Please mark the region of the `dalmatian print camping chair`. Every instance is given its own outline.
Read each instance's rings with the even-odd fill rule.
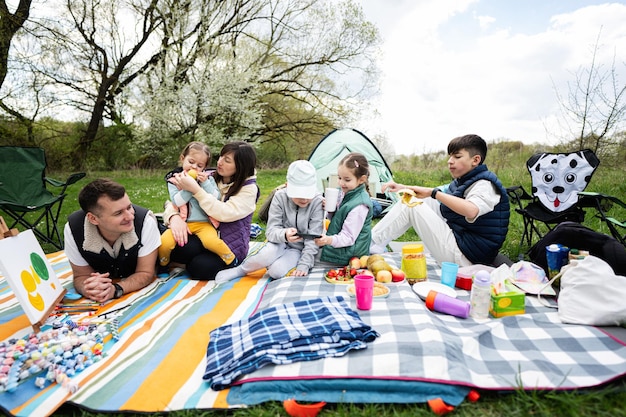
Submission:
[[[509,187],[507,191],[512,203],[517,206],[514,210],[523,216],[524,228],[520,244],[530,247],[533,243],[533,234],[540,238],[556,225],[565,221],[572,221],[580,223],[584,220],[586,203],[580,198],[578,193],[584,191],[588,184],[600,161],[592,150],[587,149],[569,153],[537,153],[530,157],[526,163],[527,168],[531,176],[532,194],[528,193],[522,186]]]

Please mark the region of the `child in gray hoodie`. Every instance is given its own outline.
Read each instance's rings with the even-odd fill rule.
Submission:
[[[287,276],[306,276],[314,263],[315,257],[319,249],[311,237],[323,235],[323,198],[317,189],[317,177],[315,168],[309,161],[299,160],[290,164],[287,174],[287,187],[277,191],[272,200],[270,207],[266,232],[267,241],[256,251],[248,256],[239,266],[221,271],[216,276],[216,283],[223,283],[233,279],[267,267],[267,272],[271,278],[278,279]]]

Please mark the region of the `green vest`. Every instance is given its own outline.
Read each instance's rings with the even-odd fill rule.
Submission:
[[[327,262],[346,266],[352,257],[360,257],[364,255],[368,255],[371,240],[372,201],[365,189],[365,185],[363,184],[350,191],[344,197],[340,206],[334,214],[328,228],[327,235],[336,235],[341,231],[343,224],[350,211],[359,205],[364,204],[369,208],[367,217],[354,245],[340,248],[335,248],[329,245],[322,247],[321,260]]]

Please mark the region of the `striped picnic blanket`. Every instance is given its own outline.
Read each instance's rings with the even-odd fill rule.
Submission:
[[[48,415],[66,402],[90,409],[105,412],[121,410],[151,412],[192,409],[229,408],[226,398],[228,391],[213,391],[202,378],[206,363],[205,356],[211,330],[250,315],[255,310],[268,280],[250,277],[218,286],[213,282],[197,281],[181,276],[169,279],[160,278],[143,290],[129,294],[101,308],[99,314],[126,306],[117,317],[119,324],[119,340],[115,341],[111,336],[105,338],[103,359],[71,378],[80,388],[73,394],[56,383],[41,389],[36,387],[32,378],[21,383],[14,392],[0,392],[0,408],[7,413],[19,416]],[[0,277],[0,341],[24,337],[33,331],[4,278]],[[71,289],[71,269],[63,251],[47,256],[64,287]]]

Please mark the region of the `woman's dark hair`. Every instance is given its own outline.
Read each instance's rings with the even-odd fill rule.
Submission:
[[[255,175],[256,161],[256,153],[253,147],[248,143],[241,141],[226,143],[220,151],[220,157],[232,152],[236,169],[235,173],[231,179],[232,180],[232,184],[225,197],[225,199],[238,193],[243,186],[248,177]],[[223,177],[217,173],[217,170],[214,175],[216,182],[223,181]]]
[[[480,136],[473,134],[468,134],[451,140],[448,145],[448,155],[454,154],[464,149],[472,156],[476,155],[480,155],[481,159],[480,164],[483,164],[487,155],[487,144]]]

